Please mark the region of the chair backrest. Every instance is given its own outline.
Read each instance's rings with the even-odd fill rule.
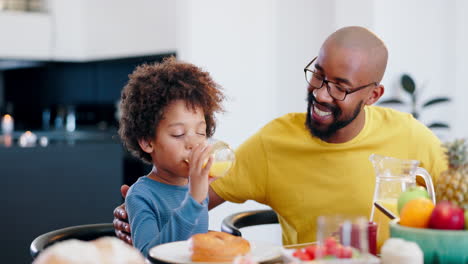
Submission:
[[[221,231],[232,234],[238,236],[243,236],[239,228],[257,225],[270,224],[275,224],[279,223],[277,215],[273,210],[256,210],[250,211],[240,212],[230,215],[222,220]]]
[[[39,236],[33,240],[30,246],[30,253],[33,258],[35,258],[46,248],[57,242],[69,239],[75,239],[87,241],[96,239],[100,237],[109,236],[115,236],[114,228],[112,223],[104,223],[100,224],[81,225],[68,227],[61,229],[56,230],[43,234]]]

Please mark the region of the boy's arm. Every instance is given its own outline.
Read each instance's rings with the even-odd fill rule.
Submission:
[[[170,212],[162,212],[157,208],[149,206],[150,201],[143,195],[137,194],[126,197],[126,206],[128,213],[129,222],[131,226],[133,243],[135,247],[141,251],[143,255],[148,256],[149,249],[157,245],[170,242],[185,240],[189,238],[193,235],[194,230],[199,223],[200,216],[203,212],[203,208],[207,208],[207,200],[200,204],[188,194],[182,203],[180,207]],[[169,218],[162,224],[160,216],[168,213]]]
[[[113,225],[114,225],[116,236],[123,241],[131,245],[133,244],[131,237],[131,229],[128,223],[128,219],[127,212],[125,208],[125,203],[115,208],[113,213],[114,215]],[[210,186],[209,191],[209,210],[219,205],[226,201],[218,195]],[[127,185],[122,185],[121,190],[122,195],[125,200],[127,192],[130,187]]]

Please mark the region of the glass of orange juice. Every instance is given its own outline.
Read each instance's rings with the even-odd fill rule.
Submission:
[[[231,169],[234,164],[235,160],[235,153],[229,145],[223,141],[211,138],[207,141],[212,147],[211,155],[213,156],[213,163],[210,170],[209,175],[210,177],[217,178],[222,177]]]

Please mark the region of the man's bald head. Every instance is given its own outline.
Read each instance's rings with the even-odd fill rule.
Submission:
[[[367,64],[372,71],[372,75],[378,83],[382,80],[386,68],[388,57],[388,51],[383,41],[372,32],[365,28],[356,26],[342,28],[336,31],[328,37],[322,46],[322,49],[329,47],[339,48],[352,51],[361,56],[366,57]]]

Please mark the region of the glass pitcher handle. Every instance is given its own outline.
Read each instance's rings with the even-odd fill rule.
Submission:
[[[429,174],[424,168],[418,167],[415,174],[423,177],[424,180],[426,185],[426,188],[431,199],[435,206],[436,202],[436,198],[435,194],[434,187],[431,176]]]

